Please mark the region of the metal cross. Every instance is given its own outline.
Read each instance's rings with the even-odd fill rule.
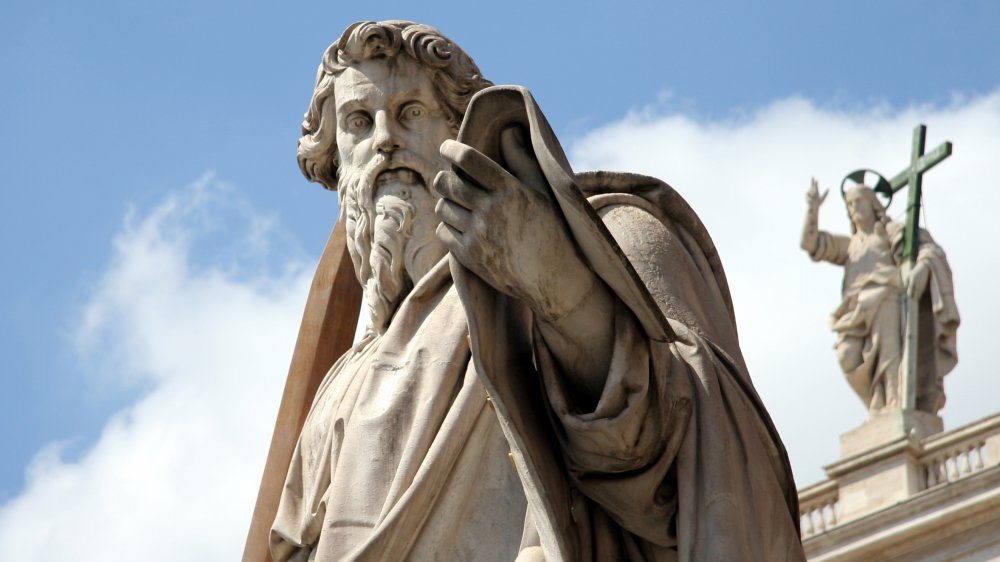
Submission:
[[[952,154],[952,142],[946,141],[929,153],[924,154],[927,126],[921,123],[914,130],[910,165],[890,180],[891,189],[894,193],[909,185],[904,234],[904,259],[908,260],[911,265],[916,261],[918,241],[919,214],[922,195],[922,174]]]
[[[893,193],[909,185],[904,232],[904,245],[902,271],[904,281],[908,279],[917,257],[919,232],[919,217],[922,195],[922,174],[952,154],[952,143],[947,141],[942,144],[929,153],[924,154],[927,127],[921,123],[914,130],[910,165],[890,180]],[[905,321],[902,388],[903,408],[907,410],[914,410],[916,406],[918,325],[917,320],[919,305],[917,299],[905,297]]]

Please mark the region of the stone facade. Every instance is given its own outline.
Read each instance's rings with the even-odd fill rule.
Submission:
[[[842,459],[825,467],[828,479],[799,490],[803,544],[809,560],[826,562],[923,561],[982,561],[1000,560],[1000,413],[950,431],[931,434],[935,420],[913,419],[898,412],[898,419],[874,419],[841,438]]]

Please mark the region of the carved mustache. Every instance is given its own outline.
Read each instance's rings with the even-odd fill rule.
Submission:
[[[361,181],[365,184],[374,187],[392,180],[396,180],[411,184],[419,183],[425,186],[429,184],[431,172],[430,162],[421,157],[408,151],[397,151],[390,156],[386,156],[380,153],[373,157],[363,170]]]

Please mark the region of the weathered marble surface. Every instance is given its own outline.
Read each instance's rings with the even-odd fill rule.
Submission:
[[[696,215],[672,188],[650,177],[606,173],[574,174],[530,93],[517,87],[491,88],[470,58],[435,29],[405,21],[353,24],[325,54],[299,145],[299,163],[308,178],[338,191],[348,247],[373,320],[367,335],[335,364],[319,388],[295,450],[270,535],[274,560],[802,560],[795,488],[783,446],[752,385],[741,355],[725,276],[715,248]]]

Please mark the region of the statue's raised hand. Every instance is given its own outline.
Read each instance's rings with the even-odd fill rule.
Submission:
[[[812,177],[810,187],[806,193],[807,207],[800,243],[800,247],[811,254],[817,249],[818,239],[819,234],[818,225],[819,206],[823,203],[829,192],[829,188],[820,195],[817,180]]]
[[[822,194],[819,193],[818,182],[815,178],[812,178],[809,190],[808,190],[806,195],[807,203],[810,209],[818,209],[820,205],[822,205],[826,198],[829,192],[829,189],[824,190]]]
[[[437,231],[438,235],[458,261],[496,289],[525,302],[544,321],[555,321],[574,310],[593,288],[596,277],[579,255],[565,222],[537,164],[526,150],[521,129],[509,128],[501,133],[501,155],[510,172],[472,147],[452,140],[445,141],[440,148],[441,154],[452,163],[454,171],[441,171],[433,181],[434,194],[440,197],[435,210],[442,222]]]

